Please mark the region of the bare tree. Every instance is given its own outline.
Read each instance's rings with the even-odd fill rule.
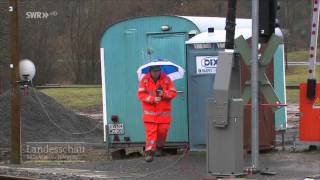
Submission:
[[[34,61],[37,68],[37,72],[35,80],[37,84],[54,83],[65,83],[94,84],[101,82],[100,75],[99,47],[101,35],[107,27],[121,20],[131,18],[143,16],[172,15],[215,16],[226,16],[227,0],[135,0],[54,0],[28,0],[21,3],[20,11],[21,21],[20,31],[21,43],[21,57],[30,59]],[[311,20],[311,1],[291,0],[278,0],[281,4],[280,15],[280,24],[285,30],[287,37],[289,50],[293,50],[306,49],[309,41],[309,32]],[[8,14],[6,0],[0,0],[0,78],[0,90],[8,87],[10,82],[6,80],[9,73],[8,36]],[[237,17],[245,18],[249,18],[251,5],[250,1],[246,0],[238,0],[237,7]],[[45,19],[26,19],[25,14],[30,11],[32,12],[37,11],[43,12],[58,11],[58,16]]]

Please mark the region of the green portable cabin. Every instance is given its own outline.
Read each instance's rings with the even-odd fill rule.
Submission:
[[[142,113],[140,101],[137,97],[138,81],[136,70],[143,64],[155,58],[163,58],[168,59],[187,70],[187,54],[186,41],[200,33],[207,31],[211,26],[215,29],[224,29],[225,25],[225,18],[205,17],[157,16],[151,17],[143,17],[125,20],[117,23],[108,28],[104,33],[102,37],[100,46],[103,100],[104,134],[104,140],[113,145],[140,145],[145,143],[145,129],[142,120]],[[172,124],[168,135],[167,144],[170,145],[189,143],[189,117],[195,110],[188,110],[188,71],[186,71],[185,78],[174,81],[178,94],[176,98],[172,101]],[[251,28],[251,20],[247,19],[237,19],[237,28]]]

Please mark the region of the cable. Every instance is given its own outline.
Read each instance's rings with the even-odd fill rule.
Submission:
[[[60,130],[68,134],[77,135],[87,134],[92,132],[97,129],[100,125],[98,122],[97,125],[93,128],[87,131],[75,133],[64,129],[61,127],[51,119],[51,118],[48,111],[46,109],[42,102],[37,93],[34,89],[35,88],[31,88],[33,91],[37,100],[40,105],[42,109],[46,115],[49,121],[56,127]],[[33,87],[33,84],[32,85]]]
[[[148,177],[148,176],[162,172],[172,167],[182,160],[185,156],[187,154],[189,147],[188,149],[188,144],[185,149],[183,154],[174,162],[168,166],[165,167],[161,169],[157,170],[154,171],[141,176],[136,177],[135,179],[139,179]]]

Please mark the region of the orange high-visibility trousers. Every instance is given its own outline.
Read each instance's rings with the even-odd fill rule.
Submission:
[[[156,149],[156,147],[163,147],[165,143],[168,131],[170,127],[170,124],[168,123],[153,123],[145,122],[144,125],[145,125],[146,133],[146,142],[145,151],[155,151]]]

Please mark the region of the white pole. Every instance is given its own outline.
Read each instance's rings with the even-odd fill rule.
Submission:
[[[103,133],[104,138],[104,142],[110,143],[106,141],[108,140],[107,139],[106,136],[108,132],[106,132],[107,120],[107,109],[106,98],[106,94],[105,73],[105,69],[104,52],[104,48],[100,48],[100,52],[101,66],[101,77],[102,91],[102,95],[103,111],[103,129],[104,135]]]
[[[311,37],[309,53],[309,60],[308,75],[308,79],[315,79],[316,60],[317,50],[318,28],[319,30],[319,15],[320,1],[318,0],[314,0],[312,9],[313,13],[313,17],[311,25]]]

